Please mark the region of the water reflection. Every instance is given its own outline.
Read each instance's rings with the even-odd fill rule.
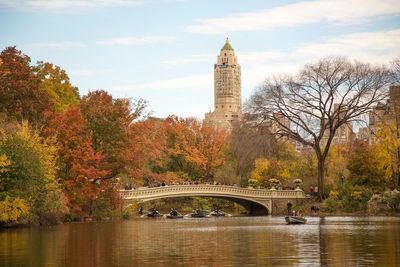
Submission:
[[[0,235],[0,266],[372,266],[400,266],[400,218],[368,217],[349,217],[309,218],[307,225],[286,225],[282,217],[242,217],[238,218],[217,218],[176,220],[154,219],[139,219],[127,221],[113,221],[69,224],[51,227],[41,227],[1,230]]]

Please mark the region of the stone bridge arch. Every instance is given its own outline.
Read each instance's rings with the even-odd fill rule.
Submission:
[[[179,185],[175,186],[170,186],[150,188],[144,188],[133,190],[121,190],[120,192],[122,197],[127,204],[133,201],[145,202],[158,199],[182,197],[209,197],[223,199],[232,201],[241,205],[246,209],[249,215],[264,215],[273,214],[273,203],[274,199],[297,199],[304,198],[304,192],[300,190],[276,190],[258,189],[242,188],[233,186],[211,185]]]

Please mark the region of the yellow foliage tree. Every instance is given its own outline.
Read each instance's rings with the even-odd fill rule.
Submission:
[[[377,167],[383,171],[385,175],[385,180],[395,185],[396,177],[399,173],[398,164],[398,159],[397,152],[400,147],[400,141],[399,134],[394,121],[387,121],[375,134],[377,141],[374,147],[375,156],[379,159],[379,164]]]
[[[347,168],[348,162],[348,156],[351,148],[347,145],[332,145],[327,158],[326,163],[326,184],[335,187],[339,182],[343,175],[343,178],[348,177],[349,173]]]
[[[1,154],[3,155],[0,155],[0,174],[5,172],[9,169],[7,167],[11,165],[11,162],[10,162],[5,154]]]
[[[255,160],[255,167],[251,174],[251,179],[257,181],[257,184],[264,185],[264,187],[269,179],[278,179],[282,183],[292,179],[292,175],[289,167],[290,161],[277,160],[273,159],[260,158]]]
[[[0,201],[0,223],[14,223],[18,221],[23,216],[28,214],[29,210],[28,206],[23,199],[19,198],[18,197],[12,200],[8,196],[2,201]]]

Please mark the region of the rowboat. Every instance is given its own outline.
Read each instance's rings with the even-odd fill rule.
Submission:
[[[182,219],[183,217],[183,215],[175,215],[167,214],[165,217],[168,219]]]
[[[305,217],[297,216],[286,216],[285,219],[288,224],[305,224],[307,221]]]

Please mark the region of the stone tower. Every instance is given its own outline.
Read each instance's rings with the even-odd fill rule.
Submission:
[[[205,114],[205,122],[211,125],[229,130],[232,128],[232,124],[240,121],[242,116],[241,97],[241,70],[236,58],[234,51],[227,38],[225,43],[221,50],[219,55],[217,58],[217,62],[214,66],[214,111]]]

